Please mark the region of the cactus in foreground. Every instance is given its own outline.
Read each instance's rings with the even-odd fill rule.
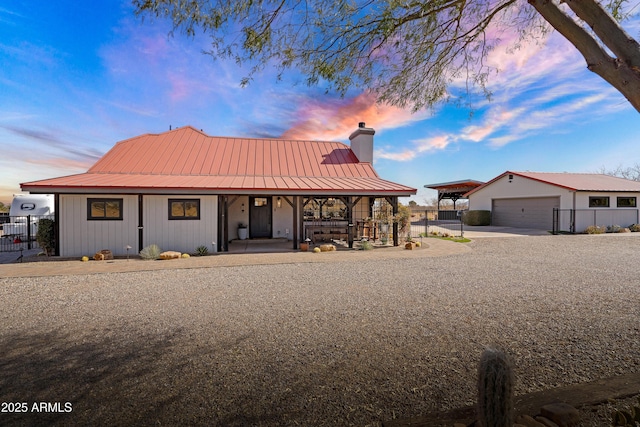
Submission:
[[[514,379],[512,362],[508,356],[501,350],[494,348],[488,348],[482,353],[478,369],[478,414],[480,426],[485,427],[511,427],[514,421],[513,408],[513,393]]]

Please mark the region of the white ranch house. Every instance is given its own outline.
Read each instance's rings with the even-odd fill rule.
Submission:
[[[317,242],[339,240],[350,247],[361,238],[380,239],[383,231],[369,221],[382,206],[391,214],[398,213],[398,198],[415,194],[416,189],[382,179],[373,168],[373,130],[362,123],[349,137],[350,145],[332,141],[215,137],[189,126],[158,134],[145,134],[119,142],[85,173],[20,184],[24,192],[54,194],[55,211],[56,255],[68,257],[88,255],[107,248],[115,255],[125,255],[129,246],[133,254],[152,243],[163,249],[191,253],[201,245],[214,252],[225,252],[237,239],[286,239],[296,248],[307,239]],[[393,224],[384,237],[398,246],[398,225]]]

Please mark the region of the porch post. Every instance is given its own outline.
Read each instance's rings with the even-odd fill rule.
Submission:
[[[348,195],[345,199],[345,204],[347,209],[348,233],[348,247],[353,249],[354,239],[354,228],[353,207],[352,197]]]
[[[399,246],[399,232],[398,225],[397,221],[393,221],[393,245],[395,246]],[[395,216],[397,215],[399,211],[398,206],[398,196],[395,196],[391,197],[391,203],[393,211],[393,215]]]
[[[293,225],[292,229],[293,237],[292,235],[293,241],[293,249],[296,250],[299,248],[298,243],[298,227],[299,223],[298,219],[299,209],[299,196],[293,196],[293,202],[292,206],[293,210]]]
[[[54,197],[54,256],[60,256],[60,194],[55,192]]]
[[[298,198],[300,202],[298,204],[298,222],[299,234],[300,232],[299,238],[300,242],[304,240],[305,239],[304,220],[304,208],[307,203],[308,203],[309,199],[308,197],[306,201],[304,196],[299,196]]]
[[[228,195],[219,195],[218,204],[218,248],[220,252],[227,252],[228,250]]]

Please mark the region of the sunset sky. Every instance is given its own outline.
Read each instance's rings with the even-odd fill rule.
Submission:
[[[360,121],[375,129],[375,168],[383,178],[418,188],[417,203],[435,197],[435,192],[423,189],[424,184],[469,179],[486,181],[507,170],[549,172],[592,172],[640,163],[640,116],[617,92],[588,70],[582,57],[556,33],[544,43],[527,45],[512,53],[496,48],[487,60],[502,71],[491,81],[492,101],[477,100],[472,116],[468,109],[445,105],[434,111],[415,113],[377,104],[372,96],[354,92],[343,98],[325,92],[323,88],[308,88],[293,74],[278,83],[274,70],[267,69],[243,89],[239,80],[248,73],[231,62],[216,61],[200,52],[209,44],[206,36],[168,38],[168,22],[136,19],[129,1],[85,2],[63,0],[52,2],[0,1],[0,201],[8,204],[23,182],[84,172],[118,141],[145,133],[158,133],[189,124],[211,135],[348,141],[348,137]],[[638,26],[633,21],[624,25],[632,35],[639,36]]]

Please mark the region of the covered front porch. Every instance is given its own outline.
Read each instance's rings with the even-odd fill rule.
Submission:
[[[301,242],[334,242],[350,248],[354,248],[354,243],[364,239],[381,244],[399,246],[398,207],[398,195],[335,195],[323,194],[315,195],[265,194],[244,195],[220,195],[218,202],[219,213],[218,250],[222,252],[229,252],[232,244],[246,240],[263,240],[276,239],[288,242],[293,250],[298,250]]]

